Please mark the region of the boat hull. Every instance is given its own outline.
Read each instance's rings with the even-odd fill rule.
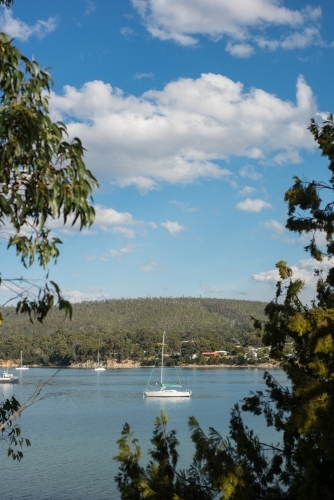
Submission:
[[[187,398],[191,397],[191,391],[186,391],[166,390],[161,390],[157,391],[144,391],[144,396],[149,397],[169,398],[167,397],[173,398],[177,397],[180,398]]]
[[[19,382],[19,378],[18,377],[10,376],[6,377],[2,376],[0,378],[0,384],[15,384]]]

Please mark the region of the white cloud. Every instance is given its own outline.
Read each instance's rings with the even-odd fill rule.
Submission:
[[[87,164],[101,180],[107,178],[123,187],[134,185],[143,193],[160,187],[162,183],[179,184],[191,183],[202,178],[227,179],[232,175],[230,171],[217,165],[217,161],[225,161],[234,156],[275,162],[275,156],[287,154],[292,161],[299,161],[299,150],[304,149],[312,150],[316,147],[307,128],[311,116],[316,116],[317,107],[311,90],[302,77],[298,79],[296,104],[283,100],[260,89],[251,89],[245,92],[242,84],[221,75],[204,74],[197,79],[179,79],[168,84],[161,90],[151,90],[138,97],[126,95],[120,90],[100,81],[87,82],[80,90],[70,86],[64,87],[64,95],[52,94],[50,105],[53,117],[69,123],[68,128],[71,136],[80,137],[88,151],[86,155]],[[247,166],[240,171],[241,175],[255,178],[259,178],[253,167]],[[276,161],[282,163],[281,156]]]
[[[36,22],[36,24],[31,26],[17,18],[14,18],[11,10],[6,9],[2,8],[2,12],[0,15],[0,31],[4,32],[11,37],[22,41],[26,41],[32,36],[37,36],[41,39],[49,33],[55,30],[57,26],[57,19],[53,17],[48,18],[46,21],[40,20]]]
[[[246,186],[241,190],[240,189],[239,194],[243,196],[245,196],[251,194],[257,190],[254,187]]]
[[[285,44],[289,45],[288,39],[291,38],[290,45],[301,47],[303,42],[293,41],[295,31],[299,28],[301,37],[304,29],[309,44],[317,40],[317,36],[311,33],[317,29],[316,24],[321,16],[321,8],[308,6],[304,9],[296,10],[289,9],[276,0],[218,0],[170,0],[166,1],[156,0],[132,0],[133,5],[140,14],[147,29],[151,35],[162,40],[171,40],[184,46],[197,45],[199,35],[207,36],[216,41],[225,36],[229,39],[227,49],[231,54],[240,57],[248,57],[252,52],[252,47],[245,40],[256,39],[255,33],[259,32],[263,33],[267,28],[282,27],[287,31]],[[283,40],[275,48],[284,44]]]
[[[272,231],[278,235],[282,235],[285,231],[285,227],[280,223],[276,220],[271,219],[271,220],[266,221],[263,223],[263,227],[268,230]]]
[[[292,265],[290,266],[293,272],[293,279],[300,279],[305,282],[306,291],[306,295],[308,295],[310,290],[314,290],[314,287],[318,279],[314,274],[314,269],[322,269],[325,277],[330,268],[333,266],[333,261],[329,259],[325,259],[323,262],[319,262],[314,259],[311,258],[307,259],[303,259],[298,261],[296,265]],[[252,279],[257,282],[264,283],[274,284],[280,279],[277,267],[268,271],[265,271],[258,273],[252,275]],[[311,297],[312,300],[315,297]]]
[[[84,229],[81,234],[94,234],[98,229],[104,232],[110,232],[120,234],[125,237],[131,239],[135,237],[136,231],[139,227],[148,226],[155,229],[157,225],[153,222],[146,222],[138,220],[135,220],[131,214],[127,212],[119,212],[112,208],[105,207],[99,204],[94,206],[95,212],[95,219],[94,224],[91,229]],[[71,224],[73,220],[73,216],[70,216],[66,225],[63,224],[63,219],[49,219],[47,222],[47,227],[54,231],[59,231],[68,234],[77,233],[79,230],[79,220],[73,227]]]
[[[243,177],[247,177],[252,179],[253,180],[259,180],[261,177],[262,179],[262,174],[259,173],[255,171],[254,167],[250,165],[246,165],[240,169],[239,174]]]
[[[140,266],[140,270],[145,273],[153,273],[158,272],[160,266],[159,265],[159,264],[153,261],[146,265]]]
[[[226,46],[226,51],[230,53],[232,55],[239,58],[246,58],[250,56],[254,51],[253,47],[251,45],[243,43],[233,44],[229,41]]]
[[[318,28],[314,27],[307,27],[301,31],[297,31],[290,34],[284,37],[279,40],[269,40],[259,36],[256,40],[257,45],[264,49],[275,50],[281,48],[285,50],[302,49],[312,45],[322,46],[326,45],[321,38]]]
[[[271,208],[271,204],[261,199],[253,199],[247,198],[247,199],[243,201],[238,203],[236,206],[236,208],[243,211],[252,212],[259,212],[264,209],[267,208]]]
[[[177,222],[173,222],[168,220],[160,225],[168,232],[173,235],[174,235],[184,230],[185,228]]]

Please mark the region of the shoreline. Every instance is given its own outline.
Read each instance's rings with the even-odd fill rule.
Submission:
[[[282,364],[278,362],[273,363],[260,363],[256,365],[251,365],[247,364],[243,365],[228,365],[224,364],[214,365],[209,364],[207,365],[200,365],[196,364],[188,365],[186,364],[174,367],[167,367],[165,368],[207,369],[220,369],[224,368],[229,369],[264,369],[262,370],[271,369],[282,369]],[[84,363],[76,363],[68,366],[54,365],[47,366],[37,365],[27,365],[28,368],[38,368],[45,369],[43,368],[64,369],[75,369],[94,370],[97,366],[95,362],[88,362]],[[153,365],[142,365],[137,362],[128,360],[120,363],[108,363],[102,366],[107,370],[120,369],[147,368],[153,368]],[[12,361],[6,362],[0,359],[0,369],[15,369],[21,365]]]

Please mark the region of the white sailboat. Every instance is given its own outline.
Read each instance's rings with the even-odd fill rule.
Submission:
[[[102,366],[100,366],[99,356],[99,352],[98,350],[97,364],[97,368],[96,366],[95,371],[105,371],[105,368]]]
[[[164,383],[164,367],[163,363],[164,357],[164,341],[165,331],[163,337],[161,353],[161,363],[160,386],[160,390],[153,389],[149,389],[149,381],[146,388],[143,394],[147,397],[159,397],[159,398],[163,397],[178,398],[182,397],[186,398],[191,397],[192,391],[188,389],[189,390],[182,389],[182,384],[176,384]]]
[[[20,357],[20,367],[16,367],[16,370],[27,370],[30,368],[28,367],[24,365],[23,366],[22,357],[22,352],[21,350]]]

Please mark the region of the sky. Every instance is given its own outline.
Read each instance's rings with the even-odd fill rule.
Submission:
[[[0,30],[14,38],[14,43],[26,57],[35,59],[42,68],[48,68],[55,82],[49,98],[52,118],[66,123],[70,137],[80,137],[86,150],[85,163],[101,184],[94,194],[95,224],[80,233],[76,227],[62,226],[59,221],[51,221],[52,233],[63,241],[57,264],[49,266],[50,278],[57,282],[66,297],[73,302],[118,298],[191,296],[270,301],[274,296],[277,277],[275,262],[285,259],[293,268],[296,276],[305,280],[305,299],[313,299],[314,268],[319,267],[304,250],[309,238],[285,230],[287,214],[284,193],[293,183],[292,176],[327,180],[327,161],[321,157],[308,127],[312,116],[320,123],[334,107],[332,81],[334,42],[332,28],[334,2],[262,0],[65,0],[16,0],[10,11],[0,7]],[[2,277],[15,278],[22,276],[42,278],[46,273],[36,266],[25,272],[15,254],[2,243],[0,249]],[[7,302],[10,293],[3,285],[0,290],[0,303]],[[323,262],[325,271],[331,263]]]

